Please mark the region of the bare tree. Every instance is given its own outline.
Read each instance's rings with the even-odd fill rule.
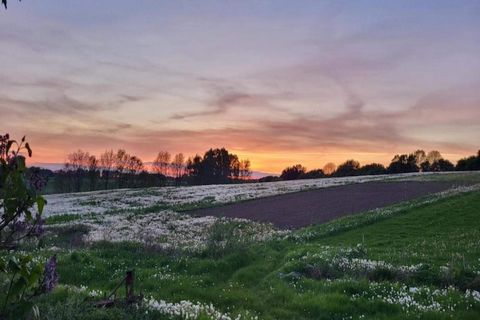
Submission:
[[[428,153],[426,157],[426,161],[427,161],[431,164],[432,164],[442,159],[444,159],[443,158],[439,151],[433,150],[429,152]]]
[[[230,176],[228,177],[235,179],[239,179],[240,175],[240,161],[237,155],[233,154],[230,154],[229,157],[230,168],[229,166]]]
[[[239,169],[240,179],[245,180],[249,179],[251,177],[252,173],[250,169],[251,164],[250,160],[246,159],[247,160],[241,160]]]
[[[66,166],[68,165],[69,169],[72,170],[76,170],[81,169],[85,170],[87,168],[88,164],[88,160],[90,156],[88,152],[85,152],[80,149],[76,151],[67,155],[67,159]]]
[[[88,173],[90,181],[90,189],[91,191],[96,190],[96,185],[98,169],[98,161],[94,155],[91,155],[88,159]]]
[[[169,173],[169,169],[171,156],[169,152],[165,151],[160,151],[157,156],[155,160],[153,161],[152,168],[155,173],[160,174],[167,176]]]
[[[144,167],[143,163],[141,159],[135,156],[130,156],[128,160],[126,165],[126,169],[129,175],[129,184],[132,188],[136,186],[137,175],[142,171],[143,171]]]
[[[127,162],[126,168],[130,174],[134,175],[139,173],[143,170],[144,166],[142,160],[139,158],[135,156],[130,156]]]
[[[171,165],[174,172],[174,174],[177,179],[181,178],[184,174],[185,168],[184,161],[185,163],[184,155],[181,153],[175,155]]]
[[[88,169],[90,154],[79,149],[75,152],[71,153],[67,155],[67,161],[65,164],[65,170],[73,172],[73,177],[72,175],[73,180],[74,190],[77,191],[81,191],[82,183],[82,179],[85,171]]]
[[[124,149],[119,149],[117,152],[115,159],[115,164],[116,172],[118,176],[118,183],[119,187],[123,187],[124,177],[128,161],[130,157],[126,152]]]
[[[108,184],[111,173],[111,171],[115,163],[115,156],[113,150],[107,150],[101,155],[100,159],[100,163],[102,174],[103,179],[104,177],[105,183],[105,189],[108,189]]]
[[[332,175],[336,170],[336,165],[334,163],[330,162],[323,167],[323,172],[327,175]]]

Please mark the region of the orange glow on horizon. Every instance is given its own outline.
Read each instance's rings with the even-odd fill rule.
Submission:
[[[322,169],[326,163],[332,162],[337,166],[347,160],[352,159],[359,161],[361,165],[372,163],[380,163],[387,166],[396,153],[375,152],[350,152],[347,150],[336,150],[331,152],[283,151],[277,151],[249,152],[227,148],[230,152],[238,155],[240,159],[249,159],[251,162],[251,170],[259,172],[275,174],[280,174],[284,168],[297,164],[305,166],[308,170],[317,169]],[[73,148],[66,153],[58,149],[41,146],[33,145],[33,157],[29,160],[30,165],[41,164],[62,164],[64,163],[68,153],[80,149],[90,152],[98,157],[103,152],[105,148],[98,148],[90,150],[86,148]],[[455,163],[460,159],[475,154],[475,150],[470,154],[446,153],[440,151],[445,158]],[[137,155],[146,163],[151,162],[154,158],[156,154],[141,152],[135,153],[133,148],[125,148],[133,155]],[[188,154],[184,153],[187,158],[196,154],[202,155],[204,152],[192,152]],[[417,149],[412,148],[412,150],[398,153],[408,153]]]

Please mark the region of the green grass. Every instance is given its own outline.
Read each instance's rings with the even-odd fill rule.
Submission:
[[[480,183],[480,171],[472,171],[470,172],[451,172],[439,174],[431,174],[418,176],[414,177],[404,178],[404,180],[423,181],[451,182],[474,183]]]
[[[363,243],[369,250],[369,256],[375,259],[391,261],[395,263],[411,264],[416,263],[427,263],[439,266],[460,258],[466,262],[472,262],[479,258],[480,230],[480,193],[473,193],[450,199],[443,199],[432,205],[423,206],[413,211],[398,215],[371,225],[357,228],[322,240],[322,244],[338,246],[352,246],[358,243]]]
[[[123,276],[126,270],[134,268],[136,275],[136,290],[146,295],[172,302],[187,300],[211,303],[219,310],[234,315],[249,312],[263,319],[401,319],[478,319],[480,315],[480,303],[468,305],[461,299],[466,289],[480,290],[477,273],[480,269],[480,192],[472,192],[421,205],[414,203],[393,206],[394,214],[379,216],[372,213],[343,218],[324,225],[314,226],[296,232],[292,238],[264,243],[242,243],[228,237],[232,234],[231,225],[217,226],[211,230],[211,243],[202,253],[167,252],[138,244],[100,242],[90,246],[75,243],[79,233],[68,228],[60,229],[55,237],[45,240],[45,249],[39,252],[46,257],[52,253],[48,248],[52,245],[62,248],[57,251],[61,284],[109,292]],[[161,315],[153,313],[146,314],[142,309],[120,307],[107,310],[92,308],[92,299],[81,293],[72,293],[60,288],[53,295],[45,296],[36,301],[45,319],[162,319]],[[436,312],[411,309],[407,312],[398,304],[390,304],[376,297],[381,292],[401,293],[403,285],[418,287],[425,291],[439,289],[452,285],[457,289],[445,295],[443,305],[457,304],[453,311]],[[395,267],[392,272],[380,267],[372,271],[339,269],[332,261],[336,258],[361,259],[386,262]],[[420,263],[424,265],[419,271],[411,274],[394,269]],[[228,245],[219,248],[215,241],[226,241]],[[416,297],[427,305],[429,297]]]

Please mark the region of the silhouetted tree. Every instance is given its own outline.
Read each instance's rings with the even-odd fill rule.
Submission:
[[[434,150],[432,151],[431,151],[427,154],[426,159],[420,166],[420,170],[423,172],[434,171],[450,171],[454,170],[454,166],[450,161],[446,160],[441,156],[440,152]]]
[[[315,179],[324,178],[325,176],[325,175],[322,169],[314,169],[307,172],[300,177],[302,179]]]
[[[184,161],[184,155],[181,153],[175,155],[173,160],[171,164],[171,166],[173,170],[174,175],[176,179],[180,179],[184,174],[184,168],[185,170]]]
[[[88,159],[88,173],[90,184],[90,189],[91,191],[96,190],[96,186],[98,175],[98,162],[95,156],[91,155]]]
[[[144,170],[144,166],[142,160],[139,158],[135,156],[130,156],[128,159],[127,163],[126,168],[128,174],[129,182],[129,186],[132,187],[137,187],[138,185],[137,180],[137,176],[140,172]]]
[[[187,161],[187,169],[192,183],[198,184],[202,184],[225,183],[230,181],[230,179],[239,179],[240,162],[237,155],[231,154],[224,148],[218,149],[209,149],[204,155],[202,159],[198,154],[194,158]]]
[[[451,162],[445,159],[439,159],[430,165],[430,171],[438,172],[441,171],[453,171],[455,167],[454,166]]]
[[[247,160],[241,160],[240,163],[239,171],[240,175],[240,179],[245,180],[250,178],[252,174],[250,167],[251,165],[250,160],[246,159]]]
[[[155,159],[152,164],[152,170],[158,174],[163,174],[161,175],[168,176],[169,174],[169,169],[171,156],[169,152],[165,151],[160,151]]]
[[[127,163],[127,171],[132,175],[138,174],[138,173],[142,171],[144,167],[143,163],[141,159],[135,156],[130,156]]]
[[[421,167],[420,166],[421,164],[426,161],[427,157],[427,156],[424,150],[418,149],[413,153],[415,157],[417,166]]]
[[[228,182],[228,178],[234,175],[232,173],[233,169],[231,165],[232,162],[238,161],[238,158],[233,158],[224,147],[220,149],[211,149],[206,152],[203,158],[203,179],[204,183],[208,184],[215,183],[223,183]]]
[[[280,176],[281,180],[293,180],[300,179],[306,172],[306,168],[299,164],[293,166],[285,168],[282,172]]]
[[[431,171],[430,167],[430,163],[427,161],[425,161],[419,165],[419,171],[422,172],[427,172]]]
[[[480,170],[480,149],[476,155],[465,158],[459,160],[456,165],[455,170],[459,171],[463,171]]]
[[[408,154],[404,154],[402,155],[396,155],[392,160],[390,164],[387,169],[388,174],[389,173],[399,173],[418,172],[419,168],[417,164],[417,160],[414,154],[406,155]]]
[[[439,151],[433,150],[429,152],[428,153],[426,157],[426,161],[427,161],[431,164],[432,164],[437,161],[443,158]]]
[[[118,185],[121,189],[124,185],[124,184],[126,169],[130,156],[124,149],[119,149],[116,154],[115,159],[115,165],[118,183]]]
[[[325,175],[331,175],[335,172],[336,168],[336,165],[334,163],[330,162],[326,164],[325,165],[322,169]]]
[[[186,167],[187,167],[188,174],[194,184],[200,184],[202,180],[203,165],[201,156],[197,154],[194,158],[189,158],[187,161]]]
[[[104,179],[105,183],[105,189],[108,189],[108,185],[111,174],[111,171],[115,163],[115,156],[113,150],[107,150],[101,155],[100,159],[100,163],[102,174],[102,178]]]
[[[376,163],[371,163],[373,164],[369,164],[365,165],[358,169],[358,175],[376,175],[385,174],[387,170],[386,169],[382,164]]]
[[[360,165],[358,161],[354,160],[347,160],[347,161],[338,166],[337,170],[335,171],[334,176],[340,177],[349,176],[353,176],[357,175],[359,168],[360,170]]]
[[[230,159],[230,173],[229,177],[233,179],[238,179],[240,175],[240,161],[237,155],[231,154],[229,155]]]
[[[71,153],[67,156],[67,161],[65,164],[65,169],[72,173],[72,182],[75,191],[79,192],[82,188],[82,182],[84,174],[88,168],[90,156],[90,154],[79,149],[78,151]]]

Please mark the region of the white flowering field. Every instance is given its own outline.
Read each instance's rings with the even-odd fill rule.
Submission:
[[[370,181],[395,179],[464,180],[466,175],[403,175],[310,180],[256,184],[123,190],[47,196],[47,232],[39,254],[46,256],[57,253],[61,284],[53,294],[37,302],[44,319],[226,319],[452,319],[480,319],[480,184],[474,183],[410,201],[294,231],[277,230],[274,226],[240,219],[189,216],[184,210],[315,188]],[[134,307],[117,306],[109,309],[95,309],[94,304],[112,289],[128,269],[135,269],[136,291],[143,294],[142,302]],[[478,174],[467,178],[471,182],[480,181]]]
[[[406,174],[366,176],[331,178],[259,183],[252,183],[221,185],[211,185],[180,187],[166,187],[142,189],[123,189],[52,195],[45,196],[49,204],[45,209],[45,216],[69,214],[108,213],[157,206],[179,208],[189,205],[200,205],[204,203],[216,205],[299,191],[336,186],[355,183],[360,183],[383,180],[394,180],[426,176],[432,173],[410,173]]]
[[[381,180],[389,180],[416,177],[418,173],[411,174],[316,179],[281,182],[236,184],[232,185],[216,185],[185,187],[173,187],[138,189],[127,189],[52,195],[47,196],[48,205],[44,211],[49,222],[57,226],[76,225],[80,223],[88,228],[88,234],[84,235],[84,239],[90,242],[105,240],[114,242],[125,241],[134,241],[154,244],[165,249],[172,248],[182,248],[189,251],[197,251],[205,247],[208,236],[208,230],[215,224],[233,223],[237,225],[236,231],[253,240],[264,241],[286,234],[287,231],[275,230],[272,225],[256,223],[247,220],[210,217],[193,217],[180,211],[205,206],[211,206],[305,190]]]

